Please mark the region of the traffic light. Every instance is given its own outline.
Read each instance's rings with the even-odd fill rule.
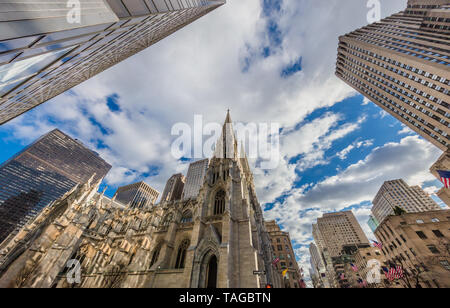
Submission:
[[[272,284],[266,284],[266,287],[264,288],[269,289],[273,288]]]

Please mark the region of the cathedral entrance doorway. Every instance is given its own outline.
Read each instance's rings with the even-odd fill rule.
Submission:
[[[210,260],[208,264],[207,271],[206,287],[211,289],[212,288],[217,288],[217,259],[215,255],[213,255]]]

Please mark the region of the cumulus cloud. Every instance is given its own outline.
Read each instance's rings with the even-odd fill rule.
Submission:
[[[428,172],[428,168],[441,154],[439,150],[431,144],[417,136],[407,136],[397,143],[389,143],[383,146],[375,148],[366,158],[350,166],[336,175],[310,186],[293,189],[284,202],[279,202],[265,214],[270,218],[275,218],[291,232],[291,236],[300,243],[304,243],[310,233],[310,228],[303,225],[303,222],[310,224],[311,220],[311,215],[304,216],[304,212],[310,209],[316,209],[315,216],[325,212],[338,211],[367,202],[371,202],[384,181],[401,178],[411,185],[421,185],[428,181],[434,180],[433,176]],[[420,161],[416,157],[421,157]]]

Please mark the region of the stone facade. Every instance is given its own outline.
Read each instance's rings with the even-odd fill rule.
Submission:
[[[287,288],[300,288],[303,275],[297,263],[291,240],[288,232],[282,231],[276,221],[268,221],[265,223],[267,231],[269,234],[273,252],[274,252],[273,259],[279,258],[280,262],[274,265],[282,283],[282,287]],[[283,276],[283,271],[287,270],[286,276]]]
[[[450,150],[448,150],[442,154],[439,158],[432,166],[429,171],[440,181],[441,181],[441,179],[437,171],[438,170],[440,170],[445,171],[450,170]],[[450,206],[450,189],[443,187],[437,192],[438,197],[448,206]]]
[[[263,213],[257,199],[252,175],[245,155],[238,155],[235,135],[225,128],[232,125],[228,114],[221,139],[230,141],[219,145],[224,153],[234,152],[232,158],[222,158],[217,155],[210,162],[204,183],[196,199],[163,202],[156,206],[132,209],[115,207],[97,192],[99,183],[79,186],[42,212],[38,218],[28,225],[5,247],[0,247],[0,287],[74,287],[93,288],[140,287],[159,288],[163,287],[178,288],[260,288],[269,283],[276,287],[281,287],[278,274],[272,268],[272,251],[268,234],[264,225]],[[81,264],[81,281],[70,285],[68,278],[71,272],[66,265],[68,261],[76,259]],[[261,275],[255,275],[254,271],[259,271]]]
[[[398,216],[389,216],[385,220],[376,230],[375,235],[379,241],[383,243],[383,247],[382,251],[387,261],[391,266],[396,265],[401,265],[405,273],[405,278],[395,282],[400,286],[409,288],[414,287],[432,288],[441,287],[450,287],[450,245],[449,241],[450,235],[450,210],[442,210],[419,213],[409,213]]]

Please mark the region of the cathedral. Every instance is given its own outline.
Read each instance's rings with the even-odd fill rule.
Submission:
[[[269,284],[276,288],[282,285],[273,263],[273,253],[269,236],[265,227],[262,209],[257,199],[252,173],[243,149],[239,149],[229,112],[213,156],[209,161],[202,185],[196,197],[184,198],[177,200],[163,200],[158,204],[139,208],[121,207],[98,191],[100,181],[96,182],[92,179],[83,185],[79,185],[51,204],[26,226],[10,241],[0,246],[0,287],[67,288],[262,288]]]

